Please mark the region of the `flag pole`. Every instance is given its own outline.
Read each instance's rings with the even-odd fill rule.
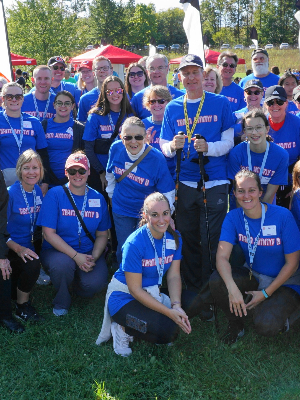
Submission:
[[[4,7],[3,0],[1,0],[0,13],[0,33],[1,31],[0,37],[2,37],[0,45],[0,52],[1,56],[0,65],[0,72],[4,75],[11,81],[13,81],[13,72],[12,65],[10,48],[9,44],[7,27]],[[1,23],[1,18],[3,21],[3,23]]]

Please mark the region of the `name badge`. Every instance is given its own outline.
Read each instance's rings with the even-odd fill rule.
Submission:
[[[175,240],[170,239],[166,239],[166,249],[176,250],[176,245]]]
[[[36,205],[41,205],[42,204],[42,200],[41,200],[40,196],[36,196]]]
[[[106,134],[102,133],[101,136],[101,138],[107,138],[107,139],[111,138],[112,134],[113,133],[104,133]]]
[[[263,226],[263,231],[262,229],[263,236],[276,236],[276,225],[271,225],[269,226]]]
[[[89,207],[100,207],[100,199],[89,199]]]
[[[32,128],[32,124],[31,121],[24,121],[23,124],[24,128]]]
[[[126,162],[125,163],[125,170],[128,170],[133,164],[134,163]],[[135,172],[133,173],[137,172],[137,166],[130,172]]]
[[[73,128],[71,127],[69,127],[66,132],[72,135],[73,137]]]
[[[271,178],[270,177],[262,176],[261,180],[261,184],[268,184]]]

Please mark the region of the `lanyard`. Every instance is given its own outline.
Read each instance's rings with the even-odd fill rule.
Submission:
[[[21,149],[23,137],[23,129],[24,131],[23,122],[23,116],[21,112],[20,116],[20,127],[21,125],[20,140],[18,137],[15,131],[12,127],[10,123],[7,115],[6,112],[3,112],[3,114],[11,130],[17,145],[19,150],[19,156],[21,153]]]
[[[84,214],[86,206],[87,200],[87,187],[85,187],[85,192],[83,204],[81,212],[80,213],[83,220],[84,218]],[[81,245],[81,236],[82,226],[77,216],[76,216],[78,224],[78,230],[79,244],[79,248]],[[75,204],[77,204],[76,203],[73,197],[72,193],[69,188],[70,187],[67,187],[70,194]]]
[[[265,166],[269,151],[270,145],[268,141],[267,143],[266,150],[264,155],[262,163],[260,168],[259,177],[261,180]],[[252,170],[252,166],[250,150],[250,142],[248,142],[247,145],[247,150],[248,164],[249,170],[253,171]]]
[[[115,129],[115,125],[114,124],[110,113],[108,113],[109,121],[113,132],[114,134]],[[120,113],[119,111],[118,118],[119,118]]]
[[[158,275],[159,275],[158,286],[160,287],[162,283],[163,274],[164,270],[165,257],[166,241],[166,234],[165,232],[163,237],[162,254],[162,261],[160,266],[159,261],[153,237],[151,232],[149,228],[147,226],[147,233],[151,243],[154,249],[155,255],[155,261],[157,269]]]
[[[39,121],[41,120],[37,103],[36,99],[35,92],[32,93],[36,112],[36,116],[39,120]],[[42,121],[47,118],[46,117],[47,113],[50,102],[50,99],[51,95],[49,91],[49,93],[48,99],[47,101],[44,112],[42,119]]]
[[[205,98],[205,91],[203,91],[203,94],[193,123],[192,128],[190,131],[189,124],[189,120],[187,110],[187,96],[184,97],[184,111],[185,119],[186,129],[188,136],[188,145],[187,158],[189,158],[190,152],[190,148],[191,140],[197,124],[203,105]]]
[[[24,200],[27,208],[27,210],[30,216],[31,227],[30,231],[31,235],[31,241],[33,244],[33,239],[34,227],[36,220],[37,207],[36,206],[36,191],[34,187],[32,193],[33,193],[34,207],[34,215],[32,216],[31,208],[29,205],[25,191],[20,181],[20,188],[23,195]]]
[[[262,210],[261,225],[260,229],[254,241],[253,248],[251,245],[251,240],[249,226],[248,222],[245,217],[244,210],[243,213],[244,221],[247,238],[248,248],[250,263],[250,271],[249,275],[251,280],[252,274],[252,267],[255,254],[257,249],[258,241],[260,237],[261,231],[262,231],[265,219],[265,207],[263,203],[261,203]]]

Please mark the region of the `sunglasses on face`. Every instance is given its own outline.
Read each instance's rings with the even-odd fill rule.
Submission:
[[[138,135],[134,136],[130,135],[127,135],[123,136],[123,139],[126,141],[130,141],[134,138],[136,141],[140,141],[144,139],[144,136],[142,135]]]
[[[260,95],[261,93],[261,91],[259,90],[252,91],[249,89],[245,90],[245,91],[247,95],[252,95],[252,94],[256,95]]]
[[[152,99],[154,100],[149,100],[149,102],[152,106],[153,105],[156,103],[161,104],[166,104],[164,103],[168,101],[164,99]]]
[[[221,66],[225,68],[229,66],[229,67],[233,69],[234,68],[236,68],[236,65],[232,63],[228,64],[230,63],[224,62],[220,64]]]
[[[129,76],[130,78],[134,78],[135,76],[140,77],[142,77],[144,75],[143,71],[140,71],[136,72],[129,72]]]
[[[71,101],[67,101],[63,102],[61,101],[57,101],[54,103],[58,106],[65,106],[67,107],[72,106],[73,103]]]
[[[60,69],[61,71],[65,71],[65,67],[63,66],[59,66],[55,65],[54,64],[53,69],[56,70]]]
[[[118,88],[116,89],[110,90],[106,90],[107,97],[108,96],[112,96],[114,93],[121,94],[123,93],[123,89],[122,88]]]
[[[87,171],[83,168],[79,168],[78,170],[74,168],[69,168],[68,170],[67,168],[67,173],[72,176],[76,175],[77,171],[80,175],[85,175]]]
[[[266,101],[267,106],[272,106],[277,103],[278,106],[282,106],[285,102],[285,101],[278,99],[271,99],[273,100]]]
[[[3,96],[5,99],[10,101],[14,99],[12,98],[14,98],[18,101],[22,99],[23,99],[23,94],[17,94],[15,95],[11,94],[7,94]]]

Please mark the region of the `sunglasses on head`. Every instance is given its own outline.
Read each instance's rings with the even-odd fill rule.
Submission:
[[[127,135],[123,136],[123,139],[126,141],[130,141],[134,138],[135,140],[140,141],[144,139],[144,136],[142,135],[136,135],[134,136],[130,135]]]
[[[65,67],[63,66],[54,65],[53,68],[55,70],[61,69],[59,70],[64,71],[65,71]]]
[[[15,95],[11,94],[7,94],[3,96],[5,99],[10,101],[14,99],[12,98],[14,98],[18,101],[22,99],[23,99],[23,94],[17,94]]]
[[[154,100],[149,100],[149,102],[152,106],[153,105],[156,103],[161,104],[166,104],[164,103],[168,101],[164,99],[152,99]]]
[[[121,94],[123,93],[123,89],[121,88],[116,88],[118,89],[110,90],[106,90],[107,97],[108,96],[112,96],[114,93]]]
[[[71,168],[67,169],[67,173],[72,176],[76,175],[77,171],[80,175],[85,175],[87,171],[83,168],[82,167],[78,169],[78,170],[74,168]]]
[[[129,72],[129,76],[130,78],[134,78],[135,76],[140,77],[141,77],[145,74],[144,73],[143,71],[138,71],[136,72]]]
[[[261,94],[261,91],[259,90],[251,91],[250,89],[246,89],[245,92],[249,95],[253,95],[251,94],[257,95]]]
[[[273,100],[266,101],[267,106],[272,106],[277,103],[278,106],[281,106],[286,102],[280,99],[271,99]]]
[[[221,66],[225,67],[225,68],[229,66],[231,68],[236,68],[236,65],[232,63],[228,64],[230,63],[224,62],[220,64]]]

